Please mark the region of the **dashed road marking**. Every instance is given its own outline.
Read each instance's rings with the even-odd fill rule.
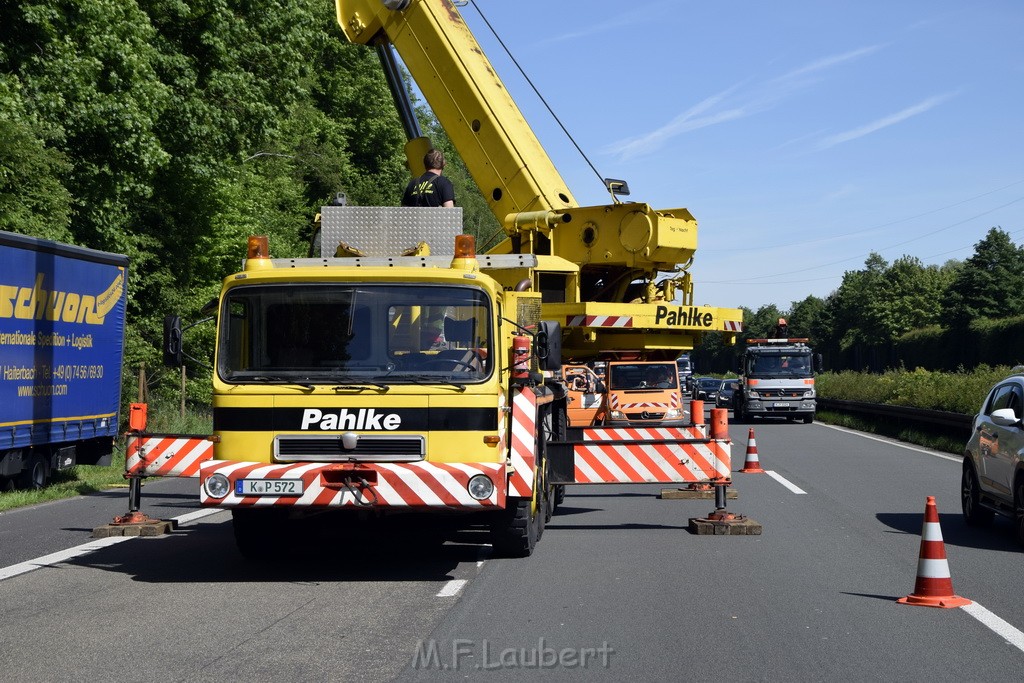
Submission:
[[[806,495],[807,492],[805,491],[774,471],[770,470],[766,470],[765,472],[792,492],[796,494]]]
[[[1024,652],[1024,633],[978,603],[974,602],[961,608],[998,635],[1006,640],[1006,642]]]
[[[467,583],[467,580],[463,579],[454,579],[447,582],[437,594],[436,597],[453,597],[457,595]]]

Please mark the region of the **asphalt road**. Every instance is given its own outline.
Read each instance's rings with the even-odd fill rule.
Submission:
[[[821,425],[755,423],[759,461],[770,474],[735,474],[737,497],[728,507],[763,524],[762,536],[698,536],[688,533],[688,519],[710,513],[712,501],[661,500],[661,487],[574,486],[530,559],[492,560],[471,535],[434,548],[383,533],[355,539],[337,533],[282,548],[283,562],[257,568],[244,562],[234,549],[228,515],[219,513],[185,525],[170,536],[125,541],[0,581],[0,670],[8,680],[241,680],[324,681],[533,679],[564,680],[1014,680],[1024,662],[1024,643],[1012,643],[1024,626],[1024,599],[1019,588],[1021,555],[1005,519],[982,531],[965,527],[959,509],[959,460]],[[0,568],[90,541],[88,531],[126,509],[125,491],[0,514]],[[936,496],[954,589],[1011,627],[1000,635],[965,609],[910,608],[894,601],[914,590],[925,499]],[[193,482],[163,480],[144,487],[143,512],[166,519],[196,509]],[[733,425],[734,471],[743,463],[749,426]]]

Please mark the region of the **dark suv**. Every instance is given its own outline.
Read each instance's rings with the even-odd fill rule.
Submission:
[[[1024,461],[1021,454],[1024,449],[1024,374],[1015,374],[997,383],[990,391],[973,423],[973,432],[966,446],[962,474],[961,497],[964,519],[968,525],[977,526],[990,522],[995,512],[1013,517],[1018,541],[1024,545]]]

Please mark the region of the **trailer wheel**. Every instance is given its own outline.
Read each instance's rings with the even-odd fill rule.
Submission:
[[[18,483],[20,488],[24,489],[35,490],[43,488],[47,483],[49,474],[46,462],[42,455],[37,453],[29,456],[22,471],[18,476]]]

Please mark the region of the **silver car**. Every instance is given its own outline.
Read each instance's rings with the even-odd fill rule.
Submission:
[[[1014,518],[1016,537],[1024,545],[1024,461],[1020,455],[1024,450],[1024,375],[1017,374],[1006,378],[992,388],[974,420],[972,434],[966,446],[962,472],[961,499],[965,522],[972,526],[984,525],[991,521],[995,512]]]

